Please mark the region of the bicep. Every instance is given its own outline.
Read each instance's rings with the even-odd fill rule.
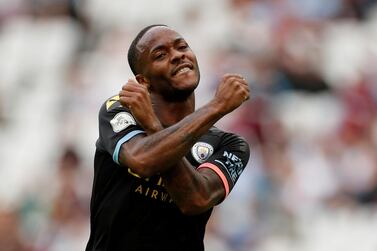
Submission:
[[[108,111],[103,107],[102,108],[99,115],[99,134],[98,147],[99,147],[107,152],[111,155],[114,162],[120,165],[119,158],[122,146],[134,138],[141,135],[145,134],[144,130],[138,125],[130,112],[121,107]]]
[[[145,137],[145,134],[137,134],[120,145],[118,160],[120,165],[125,166],[131,167],[131,168],[136,165],[135,162],[135,157],[137,149],[139,144],[141,144],[142,139]]]
[[[220,148],[205,162],[201,164],[198,168],[198,170],[209,169],[216,174],[222,185],[224,190],[225,195],[224,198],[227,197],[235,185],[247,164],[249,159],[249,147],[247,143],[242,139],[238,137],[232,136],[230,139],[226,140]]]
[[[224,187],[221,180],[217,174],[208,168],[196,169],[184,158],[176,165],[162,174],[166,188],[171,196],[173,200],[183,213],[188,215],[199,214],[220,203],[225,196]]]
[[[212,169],[208,168],[201,168],[197,170],[203,177],[206,183],[207,188],[209,192],[211,198],[210,199],[212,206],[213,206],[220,203],[226,196],[226,190],[223,182],[223,178],[216,172]]]

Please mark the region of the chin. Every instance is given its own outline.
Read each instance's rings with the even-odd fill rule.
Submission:
[[[177,81],[176,79],[177,83],[175,86],[175,88],[183,91],[184,90],[195,90],[199,83],[199,79],[200,79],[199,75],[194,74],[196,75],[192,76],[189,75],[187,76],[182,76],[182,78],[178,80]]]
[[[198,85],[198,81],[194,80],[187,80],[182,83],[182,81],[177,88],[178,89],[183,91],[187,90],[190,91],[191,89],[191,91],[195,90]]]
[[[163,94],[165,100],[169,101],[170,102],[178,102],[186,100],[193,94],[199,83],[200,78],[200,74],[189,74],[191,75],[182,76],[179,78],[171,79],[170,82],[170,88],[166,89]]]

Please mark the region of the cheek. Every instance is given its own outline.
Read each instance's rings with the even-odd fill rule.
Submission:
[[[197,59],[195,55],[191,49],[190,51],[186,53],[186,57],[190,59],[190,61],[191,61],[196,64],[197,64]]]
[[[151,76],[156,76],[154,77],[160,78],[168,75],[169,71],[169,65],[167,63],[163,62],[157,62],[159,63],[155,63],[152,65],[150,73],[151,73]]]

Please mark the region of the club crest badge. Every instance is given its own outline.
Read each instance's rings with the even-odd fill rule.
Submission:
[[[213,153],[214,151],[213,147],[209,144],[204,142],[198,142],[192,147],[191,151],[192,155],[194,158],[198,163],[202,163],[208,159]]]
[[[129,126],[132,125],[136,125],[136,121],[135,120],[130,113],[126,112],[118,112],[110,122],[114,132],[117,133],[125,129]]]

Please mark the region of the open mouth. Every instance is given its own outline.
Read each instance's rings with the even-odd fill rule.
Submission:
[[[193,68],[194,67],[190,64],[186,63],[187,64],[183,64],[179,66],[174,70],[172,75],[174,76],[177,75],[186,73],[192,70]]]

